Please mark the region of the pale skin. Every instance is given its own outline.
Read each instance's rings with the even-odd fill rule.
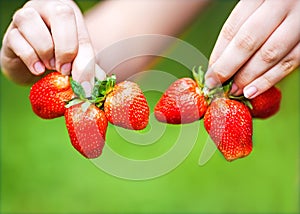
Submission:
[[[115,0],[105,1],[96,6],[83,16],[74,2],[66,0],[58,0],[44,1],[34,0],[28,2],[14,14],[12,21],[4,36],[1,53],[1,64],[3,72],[8,78],[19,84],[29,84],[37,80],[47,69],[56,70],[68,76],[71,72],[74,79],[82,84],[85,89],[89,94],[96,74],[97,78],[105,78],[105,72],[97,67],[96,63],[101,64],[105,71],[105,62],[99,62],[94,55],[104,48],[122,39],[143,34],[158,34],[176,36],[186,28],[207,4],[210,1],[194,0],[187,1],[181,0],[170,1],[130,0]],[[232,93],[238,95],[243,93],[247,98],[253,98],[266,90],[278,82],[299,66],[300,62],[300,0],[294,0],[246,0],[239,2],[223,26],[209,60],[209,67],[206,77],[207,86],[211,88],[223,82],[234,76],[234,83]],[[114,71],[121,80],[139,71],[149,63],[152,58],[146,57],[132,59],[118,66]],[[149,44],[154,46],[159,44]]]
[[[234,83],[231,92],[235,95],[239,95],[243,93],[247,98],[254,98],[274,85],[298,67],[300,63],[300,0],[257,0],[251,1],[245,0],[239,2],[223,26],[209,60],[210,68],[206,74],[206,84],[211,88],[218,84],[218,81],[224,82],[234,75]]]

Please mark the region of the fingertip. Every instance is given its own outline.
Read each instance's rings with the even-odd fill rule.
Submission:
[[[243,91],[244,95],[247,99],[252,99],[258,95],[258,89],[254,86],[250,85],[250,86],[245,87]]]
[[[86,96],[86,97],[90,97],[92,93],[92,86],[90,82],[86,81],[82,82],[81,84],[85,92]]]
[[[231,94],[236,95],[234,94],[238,93],[239,89],[237,85],[234,83],[233,82],[230,93]]]
[[[60,69],[60,70],[63,75],[70,75],[72,65],[70,64],[72,63],[66,63],[62,65]]]
[[[105,72],[99,65],[95,64],[95,75],[96,79],[100,80],[102,81],[106,79],[106,74]]]
[[[55,59],[53,58],[49,59],[51,60],[47,60],[43,61],[44,65],[45,65],[46,69],[51,70],[56,70],[55,65]]]
[[[40,61],[38,61],[34,63],[33,66],[34,70],[34,74],[39,75],[43,74],[45,71],[45,65]]]
[[[212,77],[208,77],[205,81],[205,85],[210,89],[211,89],[217,86],[217,81]]]
[[[209,88],[210,89],[214,88],[222,84],[221,83],[221,82],[217,76],[218,75],[214,72],[213,67],[212,65],[211,67],[209,67],[205,75],[205,86]]]
[[[55,70],[55,58],[54,57],[50,59],[49,64],[51,69],[54,70]]]

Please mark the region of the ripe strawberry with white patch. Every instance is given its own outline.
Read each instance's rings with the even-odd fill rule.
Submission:
[[[149,120],[149,107],[146,99],[143,93],[137,84],[133,82],[128,81],[124,81],[114,86],[112,90],[107,96],[105,100],[104,106],[104,110],[107,117],[108,121],[115,125],[125,128],[129,129],[138,130],[144,129],[147,125]]]
[[[217,98],[212,101],[207,110],[204,117],[204,125],[207,131],[211,138],[214,142],[219,150],[223,155],[227,161],[232,161],[236,159],[244,157],[250,154],[252,150],[252,118],[248,108],[244,103],[224,97],[225,98]]]
[[[115,125],[120,126],[124,128],[138,130],[145,128],[148,124],[149,112],[149,108],[146,99],[141,90],[136,83],[125,81],[115,85],[116,79],[114,75],[113,75],[102,81],[96,80],[91,97],[86,97],[83,87],[75,81],[71,79],[71,85],[76,97],[68,103],[65,118],[67,128],[73,147],[79,151],[83,155],[88,158],[96,158],[100,156],[105,142],[105,138],[108,121]]]
[[[74,148],[87,158],[96,158],[100,156],[105,143],[106,133],[108,122],[106,117],[104,111],[100,109],[93,104],[89,103],[80,103],[67,108],[65,115],[65,121],[69,136],[72,144]],[[86,108],[85,105],[89,105]]]
[[[65,105],[69,101],[75,96],[71,88],[69,77],[62,74],[58,72],[52,72],[35,83],[31,88],[29,97],[32,108],[35,114],[44,119],[51,119],[63,116],[66,110]]]

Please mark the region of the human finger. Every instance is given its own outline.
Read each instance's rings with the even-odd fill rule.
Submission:
[[[251,99],[257,96],[270,88],[294,70],[300,65],[300,43],[298,43],[286,57],[285,57],[277,64],[261,76],[256,79],[245,87],[244,90],[244,96],[247,98]]]
[[[73,64],[72,75],[75,80],[81,83],[86,82],[86,88],[88,91],[88,87],[89,87],[87,83],[90,83],[90,87],[92,88],[94,84],[95,74],[95,67],[96,63],[94,51],[93,47],[91,43],[88,31],[86,27],[84,19],[82,14],[80,10],[75,4],[73,1],[68,1],[68,4],[74,9],[77,26],[78,38],[78,53],[75,59]]]
[[[300,15],[298,11],[288,15],[282,23],[273,33],[257,52],[253,55],[249,61],[237,72],[234,78],[234,82],[236,86],[235,91],[231,91],[236,95],[242,94],[244,86],[252,82],[256,78],[260,76],[271,68],[276,64],[284,57],[294,48],[296,44],[300,42],[300,28],[299,30],[300,22]],[[290,29],[295,29],[288,34],[287,33]]]
[[[221,30],[210,57],[209,61],[209,65],[212,65],[220,56],[224,50],[237,33],[240,28],[243,24],[254,12],[264,1],[264,0],[249,1],[247,0],[245,1],[240,1],[233,10],[228,18],[224,24]]]
[[[96,76],[97,80],[101,80],[102,81],[106,79],[106,74],[102,68],[97,64],[95,64],[95,78]]]
[[[27,4],[26,3],[26,7],[31,7],[38,11],[41,16],[50,29],[54,45],[55,59],[55,64],[56,70],[61,72],[62,74],[69,75],[71,71],[72,67],[72,62],[75,58],[77,54],[78,50],[78,44],[77,25],[74,11],[72,7],[63,2],[57,1],[51,1],[47,2],[47,6],[43,5],[46,3],[43,1],[34,1]]]
[[[7,36],[6,38],[7,42],[7,46],[15,55],[19,57],[28,68],[32,74],[39,75],[45,72],[45,67],[43,63],[40,60],[34,49],[32,47],[16,28],[13,28],[13,29],[9,31]]]
[[[32,8],[22,8],[14,14],[12,23],[14,27],[18,28],[18,30],[22,35],[22,36],[33,49],[45,66],[49,69],[54,69],[53,65],[51,65],[50,61],[54,56],[53,49],[54,49],[51,35],[47,27],[42,19],[36,10]]]
[[[206,74],[206,83],[209,88],[215,87],[217,80],[224,82],[236,73],[242,66],[255,52],[267,39],[271,34],[280,24],[287,14],[287,10],[281,9],[282,6],[281,1],[265,1],[247,20],[241,27],[238,32],[231,41],[218,59],[209,69]],[[268,21],[261,21],[266,17],[266,13],[268,13]],[[278,7],[275,9],[273,8]]]

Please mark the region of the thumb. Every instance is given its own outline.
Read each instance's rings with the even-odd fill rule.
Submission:
[[[74,60],[72,66],[72,76],[74,80],[82,84],[87,96],[91,96],[91,92],[94,84],[95,72],[95,56],[94,52],[89,36],[87,29],[85,25],[83,16],[80,10],[77,6],[73,1],[66,1],[66,3],[74,9],[75,16],[76,20],[78,39],[78,51],[77,55]]]
[[[94,84],[95,72],[95,59],[93,50],[91,45],[89,44],[81,44],[83,45],[79,45],[78,53],[76,57],[73,62],[72,69],[72,76],[74,80],[80,83],[83,87],[85,91],[87,97],[91,96],[91,92]]]

